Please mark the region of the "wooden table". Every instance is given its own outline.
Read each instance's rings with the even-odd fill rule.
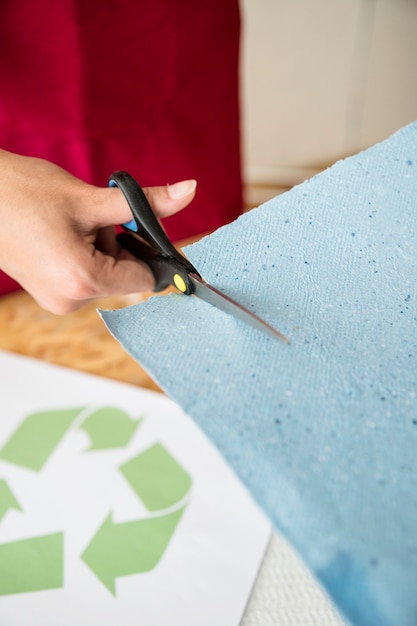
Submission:
[[[137,303],[149,297],[150,294],[139,294],[134,296],[114,297],[93,302],[77,312],[66,316],[57,316],[42,309],[33,298],[24,291],[20,291],[0,298],[0,349],[6,350],[71,368],[158,391],[161,390],[147,374],[124,350],[110,334],[101,320],[96,309],[114,309]]]

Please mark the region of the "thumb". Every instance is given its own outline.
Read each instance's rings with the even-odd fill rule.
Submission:
[[[145,194],[155,214],[159,218],[166,217],[174,214],[187,206],[194,199],[197,183],[194,179],[190,179],[167,185],[143,188]],[[100,189],[100,201],[96,206],[95,218],[97,226],[103,226],[120,224],[128,222],[132,219],[131,210],[123,194],[118,187]]]
[[[197,180],[191,179],[164,186],[144,188],[144,191],[157,217],[166,217],[175,213],[187,206],[194,199],[197,184]]]

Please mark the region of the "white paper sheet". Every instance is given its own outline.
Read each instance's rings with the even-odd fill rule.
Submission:
[[[0,351],[1,418],[0,425],[0,625],[19,626],[23,624],[100,626],[115,625],[238,626],[270,536],[270,524],[208,440],[174,402],[156,393]],[[145,548],[159,546],[157,556]],[[159,488],[170,476],[172,484]],[[155,538],[159,531],[166,535],[161,539]]]

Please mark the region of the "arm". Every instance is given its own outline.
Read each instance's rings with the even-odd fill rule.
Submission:
[[[21,156],[0,150],[0,267],[20,284],[45,308],[57,314],[66,314],[76,310],[90,300],[103,297],[153,290],[154,280],[149,268],[118,246],[113,226],[131,220],[129,207],[119,189],[95,187],[78,179],[59,167],[45,160]],[[156,214],[160,217],[171,215],[188,205],[195,195],[196,181],[189,180],[163,187],[153,187],[144,190]]]

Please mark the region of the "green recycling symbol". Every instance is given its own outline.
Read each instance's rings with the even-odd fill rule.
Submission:
[[[116,523],[110,510],[80,556],[84,563],[112,594],[116,596],[115,583],[117,578],[151,571],[162,558],[186,507],[191,486],[191,477],[162,444],[157,442],[120,465],[118,469],[133,491],[150,514],[148,517]],[[92,410],[79,407],[72,409],[49,410],[32,413],[25,418],[0,449],[0,459],[30,471],[40,473],[62,440],[75,425],[86,432],[91,442],[88,452],[127,447],[144,418],[133,419],[123,410],[113,407],[104,407]],[[0,544],[0,596],[64,587],[64,531],[61,531]],[[18,501],[9,483],[0,476],[0,524],[11,509],[25,513],[23,503]]]

